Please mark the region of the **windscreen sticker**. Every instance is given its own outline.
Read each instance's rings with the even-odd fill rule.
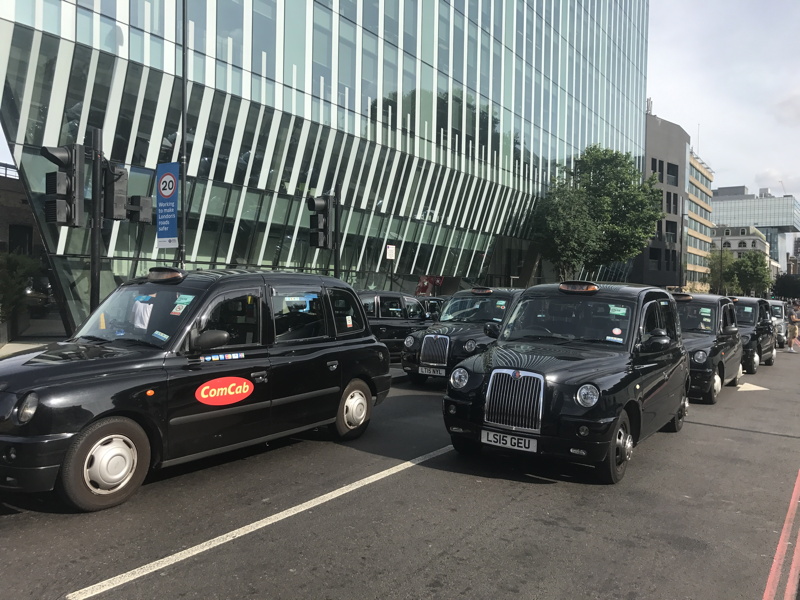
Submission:
[[[187,305],[185,304],[176,304],[170,313],[170,315],[181,315],[184,310],[186,309]]]
[[[606,336],[605,340],[611,342],[620,343],[624,343],[624,339],[620,337]]]
[[[119,337],[124,336],[126,332],[125,331],[124,329],[119,329],[115,330],[115,335]]]
[[[614,305],[609,305],[609,314],[612,315],[622,316],[626,316],[627,312],[627,307],[616,306]]]
[[[706,323],[710,323],[711,322],[711,318],[709,317],[704,317],[703,316],[702,321]]]
[[[187,305],[191,303],[195,296],[193,295],[180,295],[176,300],[176,304],[180,304]]]
[[[140,295],[135,298],[135,301],[140,302],[148,302],[153,298],[149,295]]]
[[[699,311],[701,315],[711,315],[711,308],[705,308],[701,307]]]
[[[346,327],[348,328],[352,328],[353,326],[353,324],[352,317],[348,315],[347,317],[346,315]]]
[[[749,307],[745,306],[741,308],[743,308],[743,312],[746,313],[752,313],[753,311],[753,307]]]
[[[207,405],[218,406],[233,404],[241,401],[247,398],[254,390],[254,386],[252,382],[246,379],[239,377],[223,377],[208,381],[195,390],[195,398],[200,402]]]
[[[618,328],[614,328],[612,331],[612,333],[616,336],[618,336],[622,334],[622,330]]]
[[[153,338],[154,337],[155,337],[160,340],[164,341],[168,341],[170,337],[170,336],[164,333],[157,330],[152,333]]]
[[[506,302],[508,301],[504,300],[499,300],[496,302],[496,306],[505,308]]]

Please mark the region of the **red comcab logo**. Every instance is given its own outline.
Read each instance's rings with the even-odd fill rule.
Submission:
[[[232,404],[243,400],[249,396],[254,390],[254,384],[250,381],[246,379],[238,377],[222,377],[207,382],[202,385],[196,390],[195,395],[196,399],[200,402],[207,405],[220,406]]]

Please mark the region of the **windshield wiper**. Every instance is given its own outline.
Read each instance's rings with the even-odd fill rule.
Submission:
[[[160,350],[164,349],[162,347],[154,343],[136,338],[117,338],[117,339],[128,342],[138,345],[143,345],[149,347],[155,348]]]
[[[611,344],[617,346],[624,346],[624,344],[620,342],[597,338],[587,338],[582,337],[573,339],[573,341],[587,342],[592,343],[600,343]]]
[[[683,328],[684,333],[685,332],[696,332],[709,333],[709,334],[713,333],[712,330],[708,329],[698,328]]]
[[[103,343],[107,343],[112,341],[111,339],[103,338],[98,336],[88,335],[82,335],[74,338],[76,341],[82,339],[90,341]]]

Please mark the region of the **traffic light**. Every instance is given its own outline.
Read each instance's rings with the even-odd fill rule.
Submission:
[[[104,187],[103,191],[104,203],[104,211],[103,215],[105,219],[124,220],[127,218],[128,188],[128,170],[122,167],[108,165],[103,169],[104,175]]]
[[[311,247],[324,248],[332,249],[334,240],[334,229],[333,224],[335,212],[334,203],[334,198],[329,195],[323,195],[319,197],[308,197],[307,202],[308,209],[313,212],[310,217],[310,232],[309,243]]]
[[[149,196],[130,196],[130,202],[127,206],[127,215],[131,223],[153,223],[153,198]]]
[[[56,147],[41,147],[40,154],[59,167],[58,172],[50,172],[46,174],[45,188],[46,193],[45,202],[45,221],[76,227],[83,227],[85,223],[84,202],[84,169],[85,159],[84,146],[79,144]]]

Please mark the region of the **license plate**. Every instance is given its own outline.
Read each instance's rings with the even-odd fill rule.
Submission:
[[[435,368],[419,366],[418,370],[419,374],[427,375],[440,376],[445,376],[445,368]]]
[[[482,441],[483,443],[506,448],[510,448],[522,451],[533,452],[537,452],[537,441],[538,440],[484,430],[482,432]]]

